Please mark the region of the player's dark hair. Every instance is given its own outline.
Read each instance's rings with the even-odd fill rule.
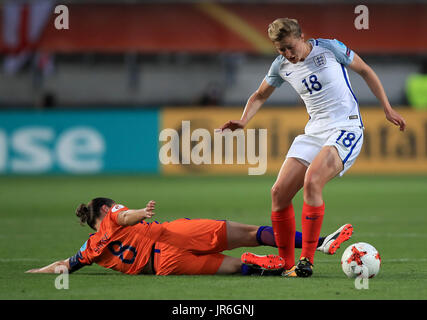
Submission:
[[[111,207],[116,202],[111,199],[100,197],[92,199],[88,204],[80,204],[76,210],[77,217],[79,217],[81,225],[84,225],[86,222],[92,229],[96,230],[95,227],[96,220],[100,217],[101,213],[100,209],[104,205]]]

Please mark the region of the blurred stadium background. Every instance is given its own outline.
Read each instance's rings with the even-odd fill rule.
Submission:
[[[258,87],[276,54],[266,35],[267,25],[277,17],[287,16],[299,19],[306,37],[339,39],[363,57],[376,71],[383,83],[392,105],[400,109],[408,121],[408,131],[402,135],[385,122],[377,101],[361,77],[350,71],[351,82],[361,107],[366,129],[364,152],[352,173],[427,172],[427,74],[427,1],[365,1],[369,11],[369,29],[358,30],[355,26],[357,1],[179,1],[109,0],[73,1],[34,0],[30,1],[3,1],[1,6],[0,41],[2,67],[0,81],[0,174],[91,173],[139,173],[178,172],[248,172],[238,166],[223,170],[219,167],[186,165],[181,168],[164,168],[158,162],[158,133],[163,128],[179,128],[182,120],[191,120],[195,127],[216,128],[230,117],[238,118],[249,95]],[[258,122],[254,120],[251,126],[269,128],[269,173],[276,173],[292,138],[303,130],[306,118],[302,102],[290,86],[283,85],[268,101]],[[53,12],[58,4],[66,5],[69,11],[69,30],[56,30],[54,20],[60,15]],[[116,157],[119,151],[133,154],[126,162]]]
[[[0,267],[5,281],[0,282],[0,298],[109,298],[113,297],[159,299],[234,299],[242,297],[250,299],[385,298],[422,299],[426,298],[425,207],[427,163],[427,1],[362,1],[369,11],[369,29],[358,30],[355,26],[357,1],[343,0],[265,0],[187,1],[101,0],[41,0],[25,1],[1,1],[0,10],[0,217],[0,240],[14,246],[0,246]],[[329,213],[323,228],[326,233],[349,221],[355,224],[359,240],[373,243],[381,252],[385,263],[378,282],[363,296],[343,277],[336,257],[319,257],[318,275],[313,281],[282,286],[271,280],[256,284],[257,292],[240,291],[239,280],[198,280],[198,286],[173,278],[163,287],[144,279],[115,278],[101,283],[85,271],[71,283],[74,289],[66,293],[46,285],[46,278],[22,277],[23,271],[71,256],[87,238],[88,228],[79,228],[73,212],[78,203],[96,196],[108,196],[122,201],[130,207],[139,207],[152,198],[159,202],[159,221],[183,217],[229,219],[252,224],[269,224],[270,188],[293,138],[303,131],[307,116],[304,106],[295,92],[286,84],[276,91],[250,124],[250,128],[268,128],[268,166],[265,176],[248,177],[248,165],[162,165],[159,160],[159,132],[167,127],[182,133],[182,120],[191,120],[191,130],[206,128],[211,134],[227,120],[239,118],[248,97],[260,84],[276,55],[266,33],[268,24],[277,18],[286,16],[298,19],[307,38],[336,38],[358,53],[378,73],[392,105],[407,119],[407,130],[403,133],[386,121],[378,102],[360,77],[349,70],[350,79],[360,105],[366,134],[361,156],[345,177],[327,188]],[[69,12],[69,30],[56,30],[54,8],[65,4]],[[295,209],[300,211],[302,202],[299,194]],[[334,279],[333,287],[324,281]],[[94,270],[98,277],[102,275],[99,269]]]

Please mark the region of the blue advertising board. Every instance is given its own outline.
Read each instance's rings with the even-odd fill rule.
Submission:
[[[159,111],[155,110],[131,111],[117,111],[40,111],[0,112],[0,174],[36,174],[53,173],[86,174],[109,173],[155,173],[159,172],[158,151]]]

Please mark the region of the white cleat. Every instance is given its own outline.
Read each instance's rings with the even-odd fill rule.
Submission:
[[[316,251],[317,250],[320,251],[326,254],[332,255],[336,253],[342,243],[350,239],[352,235],[353,231],[353,226],[350,224],[345,224],[337,230],[326,237],[323,242],[321,246],[317,247]]]

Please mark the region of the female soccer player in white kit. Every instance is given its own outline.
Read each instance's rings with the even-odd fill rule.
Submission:
[[[293,277],[307,277],[312,275],[313,259],[323,220],[325,207],[322,195],[323,188],[328,181],[338,175],[342,176],[353,164],[360,152],[363,142],[363,125],[356,97],[352,90],[346,68],[348,67],[361,75],[382,106],[387,120],[400,127],[401,132],[406,128],[405,120],[391,107],[381,83],[374,71],[355,53],[338,40],[322,39],[310,39],[306,42],[296,19],[280,18],[269,25],[268,34],[279,54],[259,87],[249,98],[240,120],[232,120],[223,125],[222,130],[229,129],[234,130],[244,128],[277,87],[286,81],[296,90],[304,102],[310,118],[305,128],[305,133],[296,137],[292,144],[271,190],[272,202],[271,218],[279,254],[285,261],[285,269],[282,275]],[[295,232],[295,217],[292,200],[295,195],[303,186],[302,233],[303,240],[301,256],[296,266],[293,241]],[[250,264],[258,264],[257,257],[252,254]]]

